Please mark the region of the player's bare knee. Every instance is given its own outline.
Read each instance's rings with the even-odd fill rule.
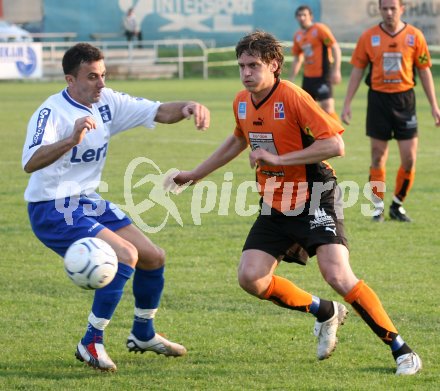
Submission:
[[[337,292],[343,296],[347,294],[358,281],[358,279],[353,275],[348,276],[344,276],[332,274],[328,274],[323,276],[326,282]]]
[[[141,268],[149,270],[157,269],[165,265],[165,261],[166,255],[165,250],[164,250],[158,246],[154,245],[147,249],[141,250],[139,258],[138,265]]]
[[[136,266],[138,259],[138,252],[135,246],[129,242],[125,242],[124,245],[119,248],[117,252],[119,262],[126,264],[134,268]]]
[[[265,291],[261,289],[260,286],[258,279],[251,271],[245,270],[239,270],[238,275],[238,282],[240,287],[247,292],[255,296],[259,297],[263,295]]]
[[[156,246],[156,256],[155,258],[157,263],[161,265],[159,266],[163,266],[165,264],[166,254],[165,250],[160,247]]]

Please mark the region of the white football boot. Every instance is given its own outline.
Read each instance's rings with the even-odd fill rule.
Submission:
[[[96,343],[92,342],[86,346],[79,342],[76,349],[75,355],[77,359],[96,369],[103,371],[109,371],[111,372],[116,371],[117,368],[115,364],[110,358],[107,353],[102,343]]]
[[[406,354],[400,356],[396,359],[397,369],[395,375],[413,375],[419,372],[422,368],[422,362],[419,356],[414,352]]]
[[[335,349],[338,341],[336,334],[339,326],[343,324],[345,320],[348,313],[347,308],[343,304],[333,301],[334,314],[331,318],[324,322],[315,321],[314,334],[318,339],[317,356],[319,360],[328,359],[332,353]]]
[[[162,336],[156,333],[154,337],[147,341],[141,341],[136,338],[133,334],[130,334],[127,340],[126,346],[130,352],[139,352],[143,353],[147,351],[150,351],[167,356],[172,356],[176,357],[185,355],[187,351],[185,347],[179,344],[172,342],[168,340]]]

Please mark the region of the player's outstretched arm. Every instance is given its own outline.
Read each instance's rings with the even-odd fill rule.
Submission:
[[[24,171],[28,174],[48,166],[57,160],[76,145],[78,145],[83,139],[87,131],[94,129],[96,129],[96,121],[91,117],[83,117],[76,120],[72,134],[67,138],[51,144],[41,146],[32,156],[24,166]]]
[[[190,171],[181,171],[178,175],[174,177],[174,182],[179,185],[187,183],[191,181],[193,184],[205,177],[217,169],[228,163],[241,153],[247,146],[246,138],[230,135],[223,143],[212,155],[194,169]]]
[[[207,107],[197,102],[190,101],[186,102],[174,101],[176,102],[166,102],[161,104],[156,115],[155,120],[156,122],[168,124],[175,123],[185,118],[189,118],[193,115],[195,125],[198,130],[206,130],[210,124],[210,113]]]

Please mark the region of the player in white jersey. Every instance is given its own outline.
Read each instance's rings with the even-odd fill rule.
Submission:
[[[193,116],[196,128],[202,131],[209,127],[210,113],[206,107],[196,102],[156,102],[119,93],[105,87],[105,77],[106,71],[103,54],[97,47],[84,43],[79,43],[67,50],[62,61],[67,86],[63,91],[48,98],[36,111],[29,121],[26,140],[23,149],[22,164],[25,171],[31,175],[25,194],[32,229],[40,241],[63,257],[71,243],[83,237],[95,236],[104,240],[112,246],[118,257],[118,271],[113,281],[106,287],[96,290],[85,335],[77,345],[76,357],[95,368],[106,371],[116,371],[116,366],[105,351],[103,338],[104,332],[122,296],[124,285],[133,274],[133,291],[135,302],[133,327],[127,341],[129,351],[151,351],[168,356],[180,356],[186,353],[185,347],[167,340],[155,332],[153,320],[158,308],[164,285],[165,252],[143,234],[119,208],[96,193],[99,186],[111,136],[128,129],[140,126],[151,128],[157,123],[174,123]]]

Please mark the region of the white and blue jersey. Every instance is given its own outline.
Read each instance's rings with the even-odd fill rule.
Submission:
[[[95,236],[104,228],[116,231],[132,222],[117,206],[101,198],[95,191],[99,186],[106,158],[110,137],[118,133],[139,126],[153,128],[160,103],[141,98],[137,98],[105,88],[101,92],[101,99],[90,108],[80,104],[71,98],[66,89],[59,93],[48,98],[32,116],[28,125],[27,135],[23,150],[22,161],[23,168],[40,147],[54,143],[69,137],[73,131],[75,120],[89,115],[95,119],[97,127],[86,133],[82,141],[52,164],[32,173],[24,195],[28,205],[28,212],[32,228],[36,236],[48,247],[63,257],[71,242],[84,237]]]
[[[80,194],[87,195],[93,193],[99,185],[106,158],[110,137],[125,130],[139,126],[150,128],[155,126],[154,118],[161,103],[141,98],[137,98],[105,88],[101,92],[101,99],[90,108],[75,101],[70,97],[66,89],[61,92],[50,97],[38,108],[29,121],[26,140],[23,149],[22,162],[23,168],[36,151],[42,146],[55,143],[70,136],[73,130],[75,121],[79,118],[87,116],[93,117],[97,124],[97,128],[87,132],[82,142],[76,146],[52,164],[32,173],[24,195],[26,201],[35,202],[59,199]]]

